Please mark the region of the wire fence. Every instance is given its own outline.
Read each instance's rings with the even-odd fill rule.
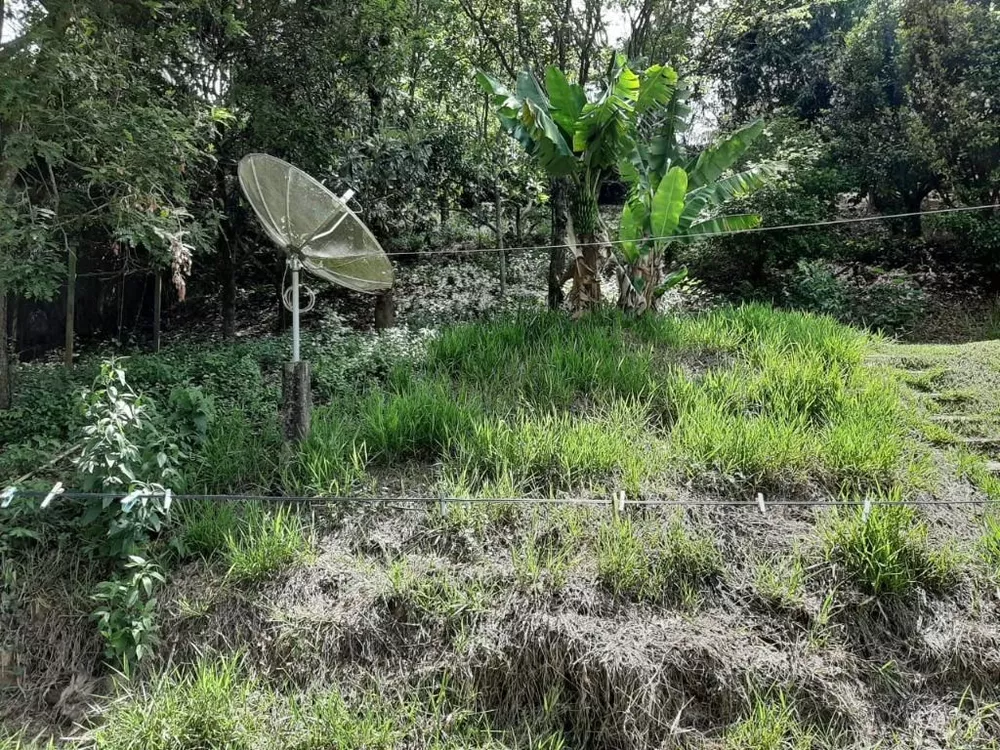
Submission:
[[[917,217],[1000,209],[1000,204],[986,204],[972,207],[953,207],[916,212],[846,218],[804,223],[757,227],[719,231],[711,234],[679,236],[671,235],[640,238],[640,241],[661,241],[681,239],[706,239],[739,235],[808,229],[842,225],[903,219]],[[445,249],[434,250],[395,251],[387,253],[388,257],[493,253],[506,253],[562,249],[585,246],[585,243],[562,243],[547,245],[529,245],[509,247]],[[612,246],[624,244],[636,240],[603,240],[592,244],[603,246]]]
[[[107,501],[132,502],[143,499],[161,499],[168,503],[188,501],[216,502],[349,505],[393,505],[404,503],[420,506],[439,506],[479,504],[538,505],[567,505],[624,508],[628,507],[641,508],[755,508],[763,512],[770,508],[855,507],[866,509],[882,506],[993,506],[1000,502],[989,497],[957,499],[916,498],[905,500],[866,497],[859,499],[835,498],[816,500],[765,499],[763,493],[756,493],[753,499],[709,499],[656,500],[628,499],[623,492],[615,492],[606,497],[537,497],[383,496],[320,495],[211,494],[159,492],[112,493],[65,490],[58,483],[51,491],[21,490],[10,486],[0,494],[0,509],[9,507],[15,499],[40,500],[48,507],[54,500]]]
[[[114,493],[88,492],[64,489],[58,482],[50,491],[23,490],[11,485],[0,492],[0,509],[9,508],[15,499],[40,500],[47,507],[54,499],[90,501],[133,501],[143,499],[162,498],[168,501],[258,502],[391,505],[402,503],[440,505],[480,503],[555,505],[609,506],[617,510],[627,507],[755,507],[763,512],[769,507],[863,507],[866,514],[874,507],[885,505],[939,506],[988,506],[999,502],[989,498],[976,498],[944,500],[913,498],[905,501],[867,498],[859,500],[839,499],[813,500],[765,500],[761,492],[752,500],[646,500],[625,498],[622,493],[614,493],[607,498],[557,497],[507,497],[503,498],[469,497],[347,496],[303,496],[236,494]],[[847,218],[805,223],[758,227],[718,232],[713,237],[807,229],[858,223],[895,220],[923,216],[1000,209],[1000,203],[976,206],[947,208],[896,214]],[[507,253],[571,248],[575,245],[565,244],[391,252],[388,256],[471,254],[501,252]],[[608,240],[600,242],[603,246],[624,244],[624,240]],[[674,236],[643,238],[649,241],[677,239]]]

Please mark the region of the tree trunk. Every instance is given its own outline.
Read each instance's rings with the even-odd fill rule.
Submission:
[[[74,357],[75,321],[77,268],[77,254],[75,250],[70,248],[67,241],[66,246],[68,256],[65,325],[65,341],[64,362],[66,369],[72,369]]]
[[[156,269],[154,279],[154,299],[153,322],[153,335],[152,348],[154,352],[159,352],[161,344],[162,304],[162,281],[163,275],[161,271]]]
[[[216,187],[216,200],[222,215],[216,243],[216,252],[219,259],[222,282],[221,297],[223,338],[228,339],[235,336],[236,314],[236,253],[239,241],[239,221],[236,195],[230,195],[224,160],[218,159],[215,173]]]
[[[499,251],[500,273],[500,292],[501,298],[505,298],[507,291],[507,275],[506,254],[504,248],[504,237],[502,221],[502,206],[501,195],[498,182],[495,185],[495,221],[497,240],[497,246]]]
[[[552,214],[549,257],[548,280],[548,307],[553,310],[559,309],[565,299],[562,291],[563,277],[565,269],[566,248],[563,246],[567,239],[567,231],[566,185],[564,180],[556,178],[550,181],[550,199]]]
[[[604,244],[599,237],[599,217],[596,196],[585,188],[577,190],[571,198],[571,222],[569,226],[570,243],[574,250],[573,282],[569,297],[573,317],[577,318],[600,305],[602,300],[600,278],[604,257]]]
[[[10,366],[8,340],[8,322],[7,318],[8,300],[6,289],[0,287],[0,409],[10,409],[11,403]]]
[[[921,210],[924,196],[919,194],[912,194],[904,197],[905,212],[912,215],[906,217],[905,230],[906,235],[910,237],[920,237],[922,233],[922,217],[919,215]]]
[[[662,258],[659,253],[651,252],[646,255],[618,270],[619,293],[618,306],[626,313],[637,316],[656,310],[656,291],[662,282]]]
[[[227,236],[227,229],[225,225],[220,233],[219,253],[221,251],[221,258],[223,277],[222,300],[222,315],[223,337],[229,339],[235,336],[236,318],[236,279],[235,244]]]
[[[393,290],[389,289],[376,296],[375,301],[374,314],[375,330],[378,331],[393,327],[395,323],[395,314]]]

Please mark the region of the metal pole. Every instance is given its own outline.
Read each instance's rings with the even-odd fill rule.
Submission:
[[[296,363],[300,361],[300,316],[299,293],[299,274],[301,267],[301,262],[296,258],[290,258],[288,264],[291,271],[292,281],[291,285],[292,293],[292,362]]]

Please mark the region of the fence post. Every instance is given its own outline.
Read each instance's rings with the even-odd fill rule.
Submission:
[[[504,245],[504,235],[502,223],[502,203],[498,179],[495,183],[495,217],[497,240],[497,244],[499,252],[500,272],[500,290],[501,298],[505,298],[507,291],[507,279],[506,256]]]

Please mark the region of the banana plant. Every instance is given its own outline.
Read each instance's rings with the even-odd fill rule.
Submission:
[[[760,224],[761,216],[751,213],[725,214],[722,207],[730,201],[746,198],[769,182],[783,167],[778,163],[761,164],[733,174],[727,174],[765,129],[762,120],[753,122],[707,148],[696,159],[686,159],[676,143],[677,124],[669,119],[661,134],[644,144],[640,142],[618,168],[631,190],[622,212],[619,230],[620,251],[625,263],[618,271],[619,293],[618,305],[625,311],[638,315],[655,310],[657,299],[672,286],[687,277],[684,268],[663,278],[663,269],[675,245],[718,234],[753,228]]]
[[[573,285],[568,299],[576,316],[601,303],[600,271],[609,251],[602,234],[597,199],[602,182],[634,148],[642,123],[659,118],[672,101],[677,82],[677,73],[669,66],[655,65],[641,72],[635,72],[620,55],[602,90],[590,90],[569,81],[561,70],[553,66],[546,69],[544,89],[530,70],[520,72],[513,91],[485,71],[477,72],[478,83],[492,96],[502,127],[549,176],[569,178],[571,191],[566,244],[574,251]]]

